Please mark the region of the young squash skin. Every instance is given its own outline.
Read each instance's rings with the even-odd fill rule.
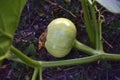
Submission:
[[[55,57],[61,58],[62,57],[66,56],[70,51],[74,44],[74,43],[76,36],[76,29],[74,23],[69,20],[65,18],[58,18],[54,20],[48,25],[47,31],[48,29],[47,34],[47,36],[45,44],[45,46],[48,52]]]

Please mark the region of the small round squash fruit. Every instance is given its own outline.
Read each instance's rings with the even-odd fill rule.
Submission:
[[[55,57],[60,58],[61,58],[67,55],[70,51],[74,44],[74,43],[76,36],[76,29],[74,23],[69,20],[65,18],[56,18],[58,19],[54,19],[48,26],[47,31],[48,29],[47,34],[47,36],[45,44],[45,46],[48,52]]]

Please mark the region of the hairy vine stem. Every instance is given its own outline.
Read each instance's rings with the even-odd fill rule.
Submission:
[[[40,67],[42,64],[43,63],[32,59],[28,57],[19,50],[17,49],[13,46],[11,46],[11,50],[10,48],[11,52],[12,52],[24,62],[28,65],[32,67]]]
[[[12,52],[18,57],[26,64],[32,67],[50,67],[61,66],[74,65],[79,64],[83,64],[91,62],[96,61],[100,59],[100,56],[99,55],[95,55],[87,57],[74,59],[67,60],[55,61],[37,61],[30,58],[25,55],[20,51],[13,46],[11,46],[11,52]]]
[[[36,68],[35,66],[34,71],[32,76],[32,80],[36,80],[37,75],[39,71],[39,68]]]
[[[93,56],[83,57],[83,58],[69,59],[69,60],[60,60],[60,61],[36,61],[36,60],[34,60],[26,56],[26,55],[23,54],[23,53],[14,47],[12,45],[11,50],[18,57],[26,64],[30,66],[35,68],[35,67],[44,68],[44,67],[68,66],[68,65],[85,64],[85,63],[90,63],[90,62],[93,62],[101,59],[104,59],[104,60],[114,60],[114,61],[120,61],[120,55],[119,54],[109,54],[109,53],[105,53],[106,52],[96,51],[96,50],[87,47],[87,49],[86,49],[86,47],[84,47],[85,49],[83,49],[83,47],[78,47],[82,45],[78,42],[76,43],[77,44],[77,48],[80,50],[84,51],[84,52],[87,52],[87,53],[90,52],[90,55],[92,55]],[[87,49],[89,49],[88,51]],[[86,49],[86,51],[85,50]]]

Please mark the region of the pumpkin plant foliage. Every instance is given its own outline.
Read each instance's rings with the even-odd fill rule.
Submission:
[[[32,75],[32,80],[36,80],[36,78],[39,72],[40,80],[42,80],[42,70],[43,68],[61,66],[66,66],[70,65],[83,64],[92,62],[103,59],[105,60],[120,61],[120,55],[118,54],[111,54],[107,53],[100,49],[101,50],[97,49],[97,50],[81,43],[75,39],[77,33],[75,27],[75,25],[69,20],[61,18],[63,22],[59,21],[56,22],[57,19],[49,24],[48,26],[47,39],[45,43],[46,48],[53,56],[58,57],[63,57],[68,54],[70,50],[74,47],[79,50],[84,52],[91,56],[80,58],[66,60],[54,61],[38,61],[31,58],[23,54],[23,53],[13,46],[12,47],[13,36],[16,29],[17,28],[20,17],[21,12],[27,0],[0,0],[0,65],[2,61],[2,60],[8,56],[9,56],[10,50],[17,58],[21,59],[21,62],[26,64],[34,68],[33,77]],[[110,11],[116,13],[120,13],[120,0],[96,0],[96,1],[102,5]],[[95,0],[88,0],[91,4],[89,6],[84,4],[88,4],[84,1],[86,0],[81,0],[82,4],[83,3],[83,9],[85,13],[84,14],[88,12],[88,6],[91,10],[89,10],[93,13],[92,18],[94,23],[92,23],[94,25],[94,29],[96,30],[95,34],[99,33],[96,31],[98,30],[100,34],[101,32],[102,31],[98,29],[102,26],[96,27],[97,23],[96,19],[95,15],[96,16],[95,12],[94,7],[91,2]],[[86,17],[92,17],[88,15],[90,14],[86,14],[85,17],[88,22],[88,27],[91,26],[91,23],[89,25],[89,22],[93,22],[88,18]],[[35,47],[32,45],[28,48],[31,49],[30,52],[35,52],[34,49],[31,48]],[[101,45],[99,37],[101,37],[101,35],[97,37],[99,42],[97,43],[99,43],[98,47],[102,46]],[[18,61],[14,59],[12,59],[10,60],[16,61]],[[65,53],[66,54],[61,54],[61,53]],[[59,35],[56,33],[60,33]],[[99,25],[101,23],[100,21]],[[92,26],[91,29],[93,29]],[[59,49],[60,47],[62,49]],[[18,62],[20,62],[19,60]],[[64,34],[65,33],[67,34]],[[58,51],[59,50],[59,53]]]
[[[9,49],[12,43],[13,36],[16,29],[18,25],[19,20],[21,13],[22,10],[27,0],[6,0],[8,1],[4,0],[0,0],[0,60],[2,59],[1,57],[3,57],[8,51],[9,53]]]
[[[120,13],[120,0],[95,0],[99,3],[111,12],[116,13]]]

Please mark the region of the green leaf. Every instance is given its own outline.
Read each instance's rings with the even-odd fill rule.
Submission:
[[[32,56],[30,57],[35,58],[36,52],[36,51],[35,47],[33,43],[32,43],[25,49],[24,53],[27,53],[25,54]]]
[[[34,44],[31,43],[26,49],[26,53],[29,54],[36,54],[36,52]]]
[[[120,0],[95,0],[104,7],[111,12],[116,13],[120,13]]]
[[[6,0],[0,0],[0,30],[4,31],[13,35],[17,27],[19,20],[20,15],[23,8],[26,2],[26,0],[10,0],[4,1]]]
[[[14,34],[15,31],[18,25],[19,20],[21,13],[22,10],[27,0],[6,0],[8,1],[4,0],[0,0],[0,58],[1,58],[7,54],[8,51],[9,53],[9,49],[12,43],[13,38]]]

